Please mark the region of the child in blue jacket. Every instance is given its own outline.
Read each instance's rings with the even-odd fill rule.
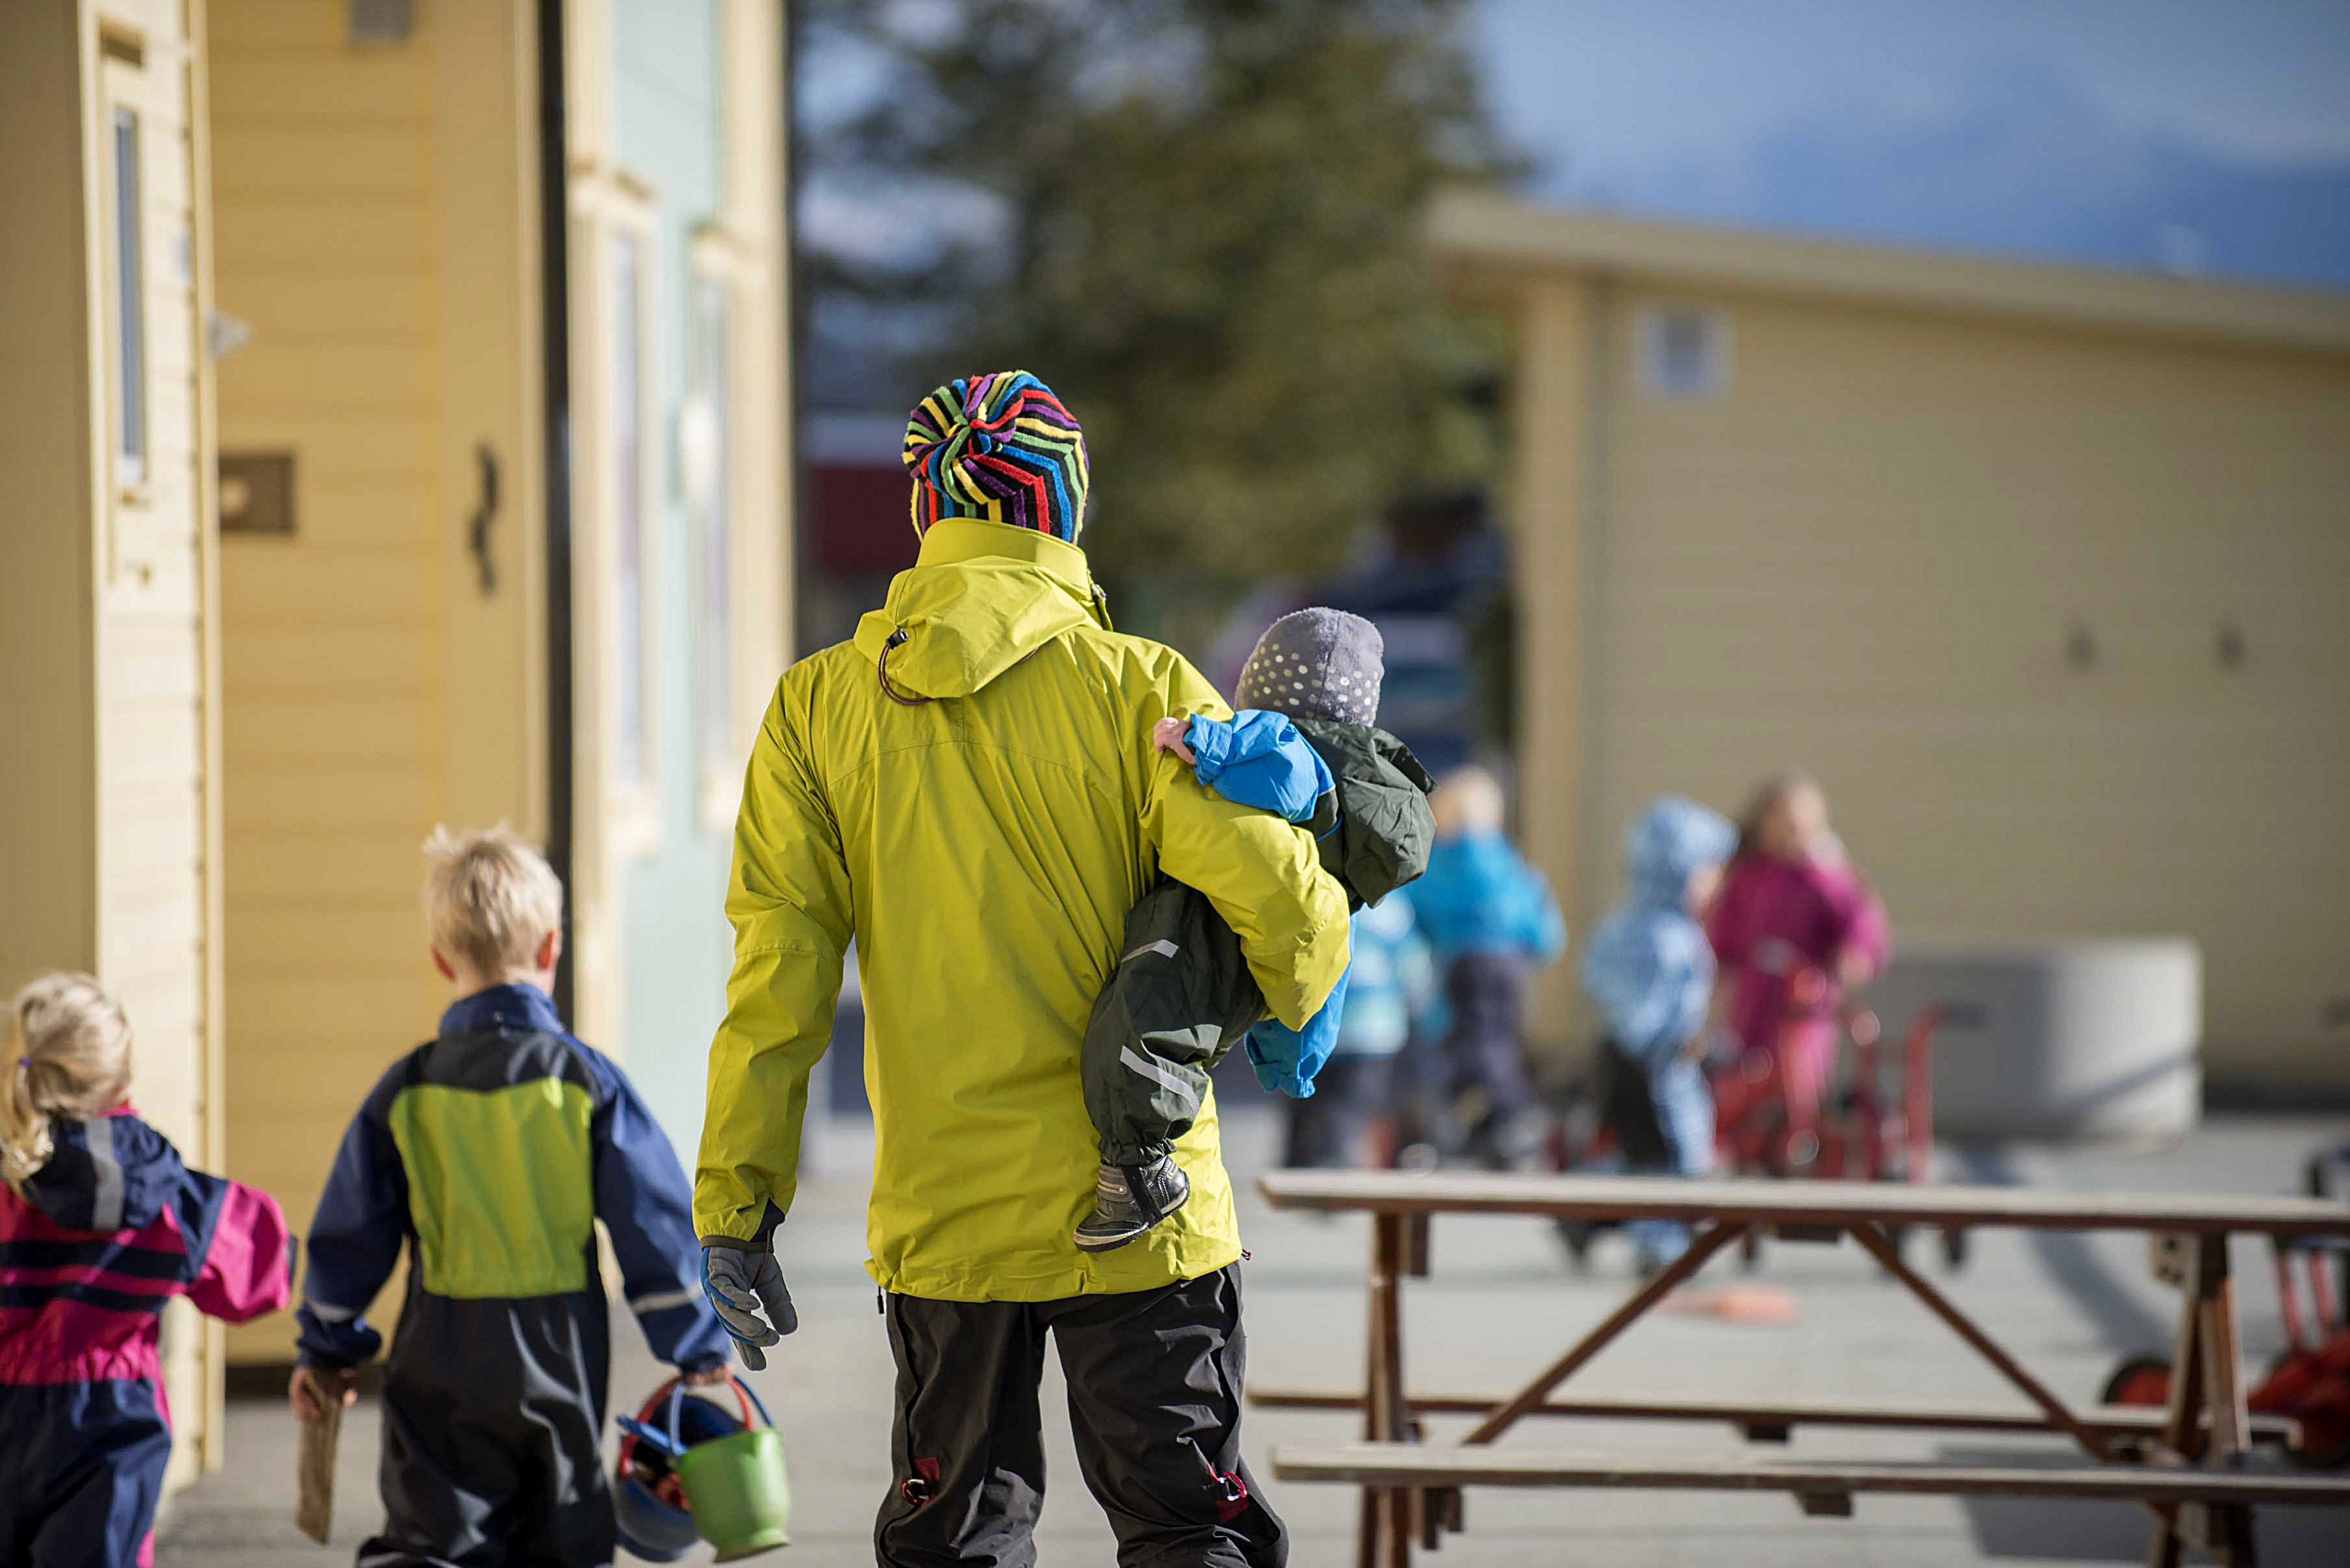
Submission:
[[[1263,1087],[1303,1099],[1335,1045],[1347,991],[1345,978],[1302,1032],[1271,1020],[1233,933],[1200,892],[1162,877],[1129,914],[1118,961],[1097,1000],[1080,1051],[1081,1083],[1101,1147],[1096,1208],[1073,1233],[1080,1250],[1104,1251],[1130,1243],[1182,1205],[1190,1185],[1172,1158],[1172,1142],[1191,1126],[1208,1095],[1210,1069],[1242,1037]],[[1243,706],[1229,722],[1191,715],[1159,720],[1153,739],[1192,767],[1197,781],[1237,804],[1273,812],[1315,834],[1323,864],[1345,886],[1355,907],[1376,902],[1421,872],[1432,834],[1428,776],[1399,741],[1375,727],[1383,652],[1378,631],[1363,618],[1324,607],[1285,615],[1264,632],[1243,671],[1235,695]]]
[[[1503,832],[1504,797],[1500,782],[1473,765],[1449,772],[1434,794],[1437,836],[1425,875],[1412,895],[1419,927],[1433,950],[1442,980],[1446,1023],[1441,1039],[1441,1084],[1433,1085],[1441,1105],[1460,1100],[1475,1106],[1473,1141],[1490,1161],[1511,1168],[1531,1164],[1540,1150],[1544,1121],[1524,1064],[1523,1012],[1530,972],[1556,961],[1566,946],[1565,922],[1547,881],[1513,846]]]
[[[383,1338],[364,1316],[406,1247],[411,1255],[407,1293],[386,1369],[381,1486],[389,1521],[358,1553],[365,1568],[479,1562],[592,1565],[612,1562],[616,1519],[601,1458],[608,1356],[608,1311],[594,1224],[600,1219],[611,1239],[626,1298],[655,1355],[698,1383],[725,1376],[727,1337],[702,1292],[689,1188],[676,1155],[624,1073],[567,1032],[548,994],[560,949],[561,885],[537,851],[504,830],[434,837],[426,896],[433,963],[457,992],[434,1039],[397,1061],[367,1098],[344,1138],[312,1225],[291,1404],[298,1419],[318,1419],[333,1399],[349,1404],[354,1369],[378,1353]]]
[[[1626,844],[1628,883],[1625,903],[1596,930],[1585,953],[1581,976],[1607,1029],[1602,1049],[1606,1116],[1617,1134],[1628,1170],[1696,1176],[1711,1168],[1714,1145],[1713,1106],[1701,1064],[1716,966],[1702,919],[1738,840],[1737,829],[1723,816],[1686,799],[1668,795],[1652,802],[1630,828]],[[1675,1221],[1643,1220],[1627,1227],[1645,1271],[1653,1272],[1678,1257],[1688,1246],[1688,1228]]]

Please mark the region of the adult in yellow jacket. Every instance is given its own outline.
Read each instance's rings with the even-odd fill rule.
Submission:
[[[1069,1238],[1093,1203],[1098,1156],[1078,1076],[1079,1044],[1130,908],[1160,872],[1197,887],[1232,927],[1274,1014],[1302,1027],[1347,968],[1347,901],[1303,830],[1203,790],[1149,734],[1161,716],[1229,713],[1210,685],[1172,649],[1113,631],[1078,544],[1087,472],[1079,427],[1035,376],[1009,371],[949,382],[917,407],[906,438],[920,556],[849,641],[808,657],[785,672],[750,760],[727,904],[736,942],[726,1017],[713,1043],[694,1205],[711,1296],[752,1364],[795,1322],[772,1245],[793,1200],[809,1072],[826,1045],[848,942],[857,942],[868,1017],[866,1070],[877,1130],[867,1269],[882,1290],[898,1376],[893,1488],[876,1528],[880,1564],[1033,1562],[1029,1532],[1044,1490],[1036,1384],[1048,1330],[1063,1361],[1086,1480],[1110,1516],[1126,1568],[1281,1563],[1286,1539],[1239,1460],[1240,1244],[1212,1098],[1175,1150],[1192,1189],[1185,1207],[1131,1248],[1087,1255]]]

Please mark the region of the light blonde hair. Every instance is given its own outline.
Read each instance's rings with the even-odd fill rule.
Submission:
[[[456,832],[438,826],[423,846],[431,864],[424,883],[423,902],[431,944],[451,965],[463,965],[487,980],[532,970],[545,937],[561,929],[564,892],[559,879],[540,852],[502,823],[493,828]]]
[[[121,1102],[129,1089],[132,1036],[123,1010],[93,976],[59,971],[38,978],[20,990],[10,1002],[5,1023],[5,1061],[0,1063],[0,1176],[21,1198],[26,1183],[47,1163],[54,1151],[52,1126],[57,1119],[83,1120],[100,1116]]]
[[[1485,768],[1471,765],[1449,771],[1438,783],[1429,800],[1439,836],[1448,837],[1471,831],[1499,831],[1504,824],[1506,799],[1501,782]]]
[[[1768,778],[1754,791],[1738,822],[1739,836],[1733,859],[1762,852],[1764,825],[1773,814],[1798,794],[1808,793],[1819,801],[1824,823],[1826,815],[1825,795],[1815,780],[1803,771],[1791,769]]]

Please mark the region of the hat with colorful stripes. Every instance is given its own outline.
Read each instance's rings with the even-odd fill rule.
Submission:
[[[901,458],[913,481],[910,515],[919,535],[944,517],[972,518],[1031,528],[1075,544],[1082,526],[1088,478],[1087,456],[1081,428],[1048,387],[1031,373],[1014,370],[955,379],[931,393],[911,411]]]

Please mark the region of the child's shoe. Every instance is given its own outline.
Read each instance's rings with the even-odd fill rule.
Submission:
[[[1145,1165],[1123,1167],[1103,1162],[1098,1170],[1096,1209],[1074,1231],[1074,1241],[1080,1250],[1094,1252],[1111,1251],[1132,1241],[1183,1205],[1189,1197],[1190,1181],[1170,1156],[1163,1155]]]

